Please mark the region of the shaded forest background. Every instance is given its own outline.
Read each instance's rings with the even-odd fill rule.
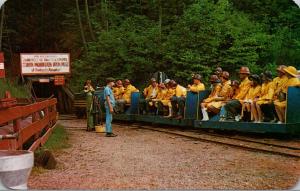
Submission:
[[[257,73],[268,69],[273,71],[278,64],[294,65],[299,68],[300,54],[300,9],[290,0],[148,0],[9,0],[2,11],[3,25],[3,36],[1,46],[6,56],[6,62],[10,63],[13,54],[23,52],[70,52],[72,57],[72,71],[71,86],[75,92],[81,88],[84,81],[88,78],[103,85],[104,79],[109,76],[120,78],[130,78],[137,87],[144,86],[151,74],[157,71],[166,72],[168,76],[186,85],[192,73],[201,73],[206,80],[216,66],[220,66],[234,74],[240,66],[245,65],[249,66],[252,72]]]

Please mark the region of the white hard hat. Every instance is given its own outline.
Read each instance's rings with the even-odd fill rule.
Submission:
[[[168,79],[167,79],[163,82],[166,84],[170,82],[172,80]]]

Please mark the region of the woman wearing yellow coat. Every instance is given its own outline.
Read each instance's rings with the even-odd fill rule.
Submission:
[[[251,82],[251,87],[248,92],[244,100],[241,100],[242,107],[241,118],[245,117],[244,116],[244,112],[251,112],[251,120],[255,120],[259,117],[257,117],[257,111],[256,113],[253,109],[253,102],[255,102],[261,94],[261,80],[259,76],[255,74],[251,75],[250,75],[249,79]]]
[[[125,87],[124,89],[123,84],[121,80],[119,80],[116,82],[116,86],[114,87],[113,88],[113,92],[115,99],[116,100],[121,99],[123,94],[125,90]]]
[[[272,72],[268,71],[265,71],[262,76],[263,83],[261,89],[261,95],[253,105],[253,109],[252,110],[255,115],[254,114],[255,120],[255,122],[262,122],[263,118],[263,114],[261,110],[261,105],[266,104],[271,104],[273,99],[274,93],[274,85],[272,76]]]
[[[284,123],[285,121],[286,100],[286,96],[288,88],[288,87],[295,86],[299,86],[300,84],[300,82],[297,76],[298,73],[296,68],[292,66],[287,66],[289,67],[284,68],[285,73],[288,78],[287,82],[284,84],[280,90],[280,95],[277,100],[274,101],[274,103],[277,115],[278,115],[279,121],[278,123]]]
[[[225,105],[226,100],[230,99],[232,94],[233,88],[232,90],[231,81],[229,78],[230,76],[228,72],[227,71],[223,71],[221,75],[221,83],[222,87],[218,95],[211,102],[207,104],[207,110],[216,114],[219,113],[220,110],[223,105]]]
[[[174,90],[171,86],[171,81],[169,80],[167,80],[165,81],[166,91],[160,103],[164,106],[168,107],[169,115],[165,116],[167,117],[171,117],[172,115],[172,108],[171,99],[175,94],[175,88]]]
[[[158,85],[158,89],[157,94],[155,99],[151,99],[151,102],[149,102],[149,105],[152,106],[154,105],[157,109],[158,105],[158,102],[162,102],[161,101],[165,96],[167,92],[167,90],[164,84],[165,83],[161,83]]]
[[[284,68],[288,67],[284,65],[280,65],[276,70],[277,70],[277,77],[273,79],[274,89],[274,93],[273,100],[277,100],[278,98],[279,93],[284,85],[285,85],[288,80],[288,78],[285,74]]]
[[[207,110],[208,104],[212,102],[217,97],[218,97],[220,90],[221,92],[222,87],[221,82],[217,75],[211,75],[210,79],[211,85],[212,83],[213,88],[208,98],[204,99],[202,103],[201,104],[201,108],[202,114],[203,116],[202,121],[206,121],[210,119],[209,118]]]

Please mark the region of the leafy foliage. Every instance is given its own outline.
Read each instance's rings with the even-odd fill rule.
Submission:
[[[4,39],[5,51],[21,52],[70,52],[73,59],[71,85],[75,91],[81,89],[83,82],[88,78],[102,85],[106,77],[111,76],[118,78],[130,78],[137,87],[144,86],[151,74],[158,70],[166,72],[168,76],[186,85],[192,73],[200,72],[206,80],[216,66],[221,66],[234,76],[237,69],[243,65],[249,66],[252,73],[259,73],[264,70],[273,70],[279,64],[293,65],[299,68],[300,52],[300,9],[290,0],[139,0],[89,0],[90,15],[86,15],[84,11],[86,7],[85,1],[79,0],[84,33],[87,40],[88,51],[84,52],[76,12],[75,1],[65,0],[32,0],[27,3],[21,3],[23,0],[13,0],[7,2],[7,23],[5,31],[9,38]],[[90,22],[96,38],[91,38]]]

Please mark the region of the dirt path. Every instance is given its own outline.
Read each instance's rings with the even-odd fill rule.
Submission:
[[[153,132],[129,128],[127,127],[114,126],[114,132],[120,136],[113,138],[103,137],[103,135],[87,132],[83,129],[85,125],[84,121],[78,120],[62,121],[60,123],[68,127],[69,136],[72,147],[57,153],[54,153],[59,163],[58,168],[54,170],[46,170],[42,173],[32,173],[29,182],[29,188],[34,189],[148,189],[288,189],[295,184],[300,175],[300,161],[283,157],[245,151],[224,146],[194,141],[179,137]]]

